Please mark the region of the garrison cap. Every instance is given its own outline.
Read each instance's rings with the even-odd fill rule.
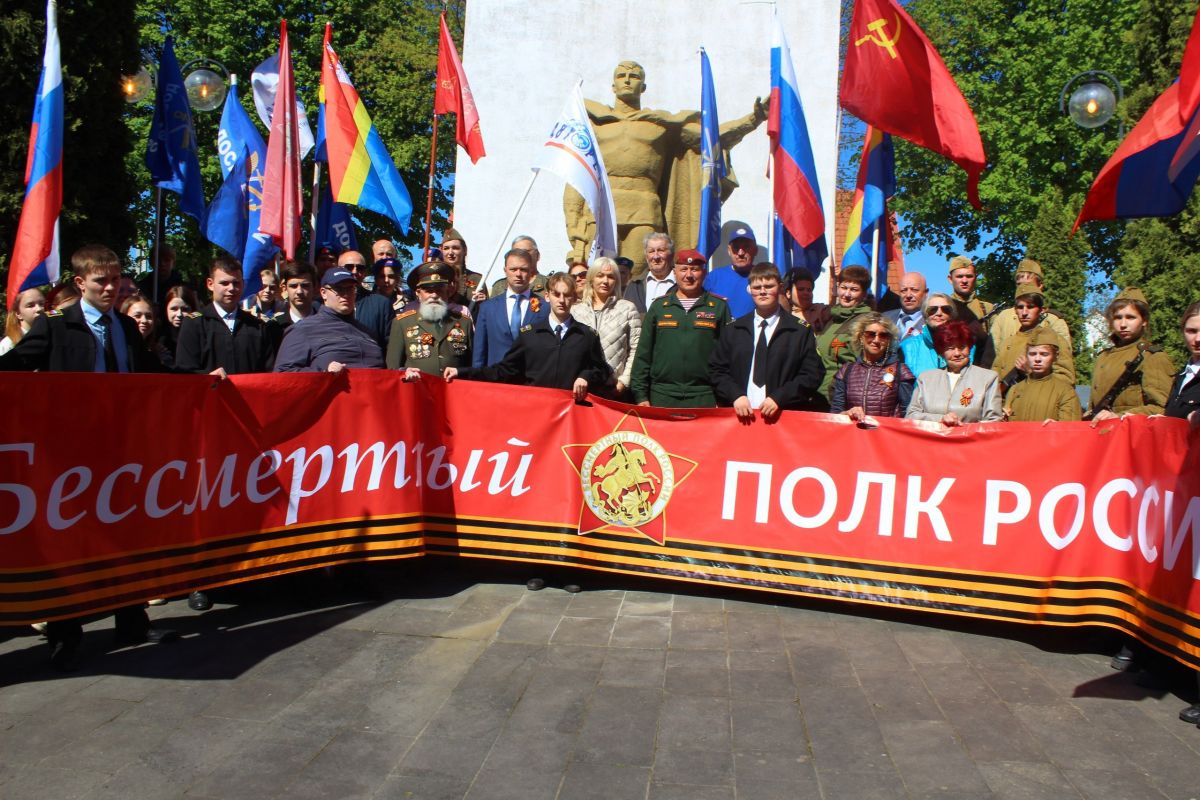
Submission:
[[[1045,277],[1044,272],[1039,262],[1028,258],[1024,258],[1019,263],[1014,273],[1028,272],[1036,275],[1044,281]]]
[[[1113,300],[1127,300],[1140,302],[1144,304],[1149,305],[1148,301],[1143,291],[1137,287],[1127,287],[1116,296]]]
[[[1054,331],[1047,326],[1035,328],[1028,338],[1026,344],[1027,347],[1036,346],[1043,346],[1047,345],[1052,346],[1057,350],[1062,350],[1062,345],[1061,340]]]

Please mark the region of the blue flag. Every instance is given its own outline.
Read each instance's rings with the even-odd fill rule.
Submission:
[[[238,99],[236,82],[232,82],[219,125],[217,143],[218,155],[226,181],[210,206],[203,230],[206,237],[242,262],[247,294],[260,287],[260,271],[270,264],[278,250],[268,234],[259,232],[266,150],[266,146],[259,132]],[[230,231],[229,222],[239,216],[244,220],[244,226]],[[224,205],[237,203],[240,215]],[[232,182],[239,187],[236,191],[228,186]]]
[[[771,258],[784,276],[790,269],[803,268],[809,272],[815,281],[823,271],[823,264],[828,254],[825,237],[820,236],[807,247],[802,247],[789,232],[778,214],[773,214],[773,233]]]
[[[701,69],[702,85],[701,108],[701,158],[705,184],[701,193],[701,209],[697,248],[706,258],[710,258],[721,242],[721,183],[728,173],[725,157],[721,144],[715,92],[709,60],[705,51],[701,47]]]
[[[326,180],[322,186],[314,236],[315,248],[328,247],[334,252],[339,254],[348,250],[354,250],[358,247],[353,222],[347,205],[333,202],[330,186]]]
[[[178,194],[180,209],[200,221],[206,212],[195,138],[184,81],[174,51],[173,38],[168,36],[164,43],[157,80],[154,114],[145,157],[145,162],[153,182],[161,188]]]
[[[877,273],[874,277],[876,296],[881,298],[887,287],[887,232],[886,228],[887,200],[895,194],[894,154],[891,136],[869,125],[866,131],[856,188],[845,234],[845,246],[841,262],[842,266],[855,265],[870,267],[874,256]],[[881,251],[875,255],[872,242],[878,242]]]
[[[243,257],[247,239],[248,223],[249,154],[243,146],[233,160],[233,166],[207,210],[201,223],[201,230],[205,237],[240,261]]]

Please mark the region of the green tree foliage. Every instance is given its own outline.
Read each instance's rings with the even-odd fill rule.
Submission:
[[[414,212],[407,236],[384,217],[354,207],[360,246],[366,249],[374,238],[390,238],[409,246],[422,243],[438,38],[438,15],[444,5],[423,0],[343,0],[339,2],[272,2],[266,0],[141,0],[137,5],[137,19],[144,62],[156,65],[166,33],[174,35],[180,64],[199,57],[215,58],[239,77],[239,95],[252,120],[259,120],[252,101],[249,77],[254,67],[278,48],[280,18],[286,18],[299,99],[305,103],[312,128],[316,129],[321,50],[326,22],[333,23],[333,45],[366,106],[412,197]],[[216,249],[202,238],[196,222],[178,213],[174,195],[167,198],[168,237],[175,242],[184,272],[200,272]],[[206,197],[210,199],[222,180],[215,147],[220,111],[192,114],[200,150]],[[127,113],[126,123],[138,145],[128,155],[125,166],[139,186],[149,187],[149,178],[142,159],[152,111],[148,101]],[[437,174],[444,176],[454,172],[454,119],[440,120]],[[135,203],[139,242],[149,243],[152,237],[153,195],[146,190]],[[451,200],[445,186],[438,184],[434,192],[434,229],[445,223]],[[446,8],[451,29],[461,31],[462,1]],[[303,163],[307,221],[312,157]]]
[[[85,242],[105,242],[121,252],[133,241],[134,225],[128,209],[136,190],[132,178],[123,168],[123,156],[133,147],[129,132],[120,122],[124,104],[119,88],[118,76],[138,63],[133,0],[80,0],[59,4],[58,17],[64,85],[65,116],[63,174],[64,195],[60,229],[61,252],[64,258]],[[12,0],[0,14],[0,118],[7,122],[0,134],[0,267],[5,274],[25,192],[24,179],[32,113],[45,44],[45,0]]]
[[[1036,214],[1026,241],[1028,256],[1040,263],[1045,273],[1047,305],[1063,316],[1070,330],[1075,353],[1078,382],[1086,384],[1090,379],[1094,355],[1087,345],[1084,327],[1084,305],[1088,290],[1085,272],[1080,268],[1089,253],[1085,236],[1068,237],[1077,212],[1065,204],[1060,190],[1056,187],[1047,187],[1040,194]],[[1015,292],[1015,285],[1010,291]]]

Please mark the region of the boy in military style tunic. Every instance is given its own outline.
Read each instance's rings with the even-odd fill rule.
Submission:
[[[708,374],[709,357],[725,326],[730,323],[731,317],[725,300],[703,290],[706,262],[705,256],[694,250],[683,250],[676,254],[674,270],[676,289],[651,304],[646,313],[631,375],[631,390],[638,405],[685,408],[716,407],[716,399]]]
[[[471,363],[472,323],[461,311],[449,306],[448,300],[456,278],[453,267],[441,261],[431,261],[418,266],[409,276],[409,285],[418,298],[419,307],[407,309],[396,315],[392,324],[386,360],[388,369],[405,369],[405,381],[417,380],[422,373],[441,376],[447,366],[466,367]]]
[[[1007,394],[1004,411],[1006,420],[1012,421],[1043,422],[1054,421],[1079,421],[1081,417],[1081,407],[1073,385],[1054,377],[1054,367],[1063,344],[1052,329],[1037,326],[1026,338],[1026,361],[1029,371],[1026,379],[1015,385]]]
[[[1013,311],[1018,321],[1018,329],[1002,341],[997,342],[996,353],[992,366],[1007,388],[1015,385],[1024,380],[1030,371],[1026,353],[1035,333],[1045,330],[1054,333],[1049,316],[1045,311],[1045,297],[1034,283],[1022,283],[1017,286]],[[1074,386],[1076,373],[1069,343],[1061,340],[1056,333],[1056,341],[1060,346],[1053,364],[1053,375],[1068,386]]]

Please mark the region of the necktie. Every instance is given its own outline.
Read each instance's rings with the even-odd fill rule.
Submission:
[[[521,304],[523,299],[523,295],[515,295],[510,320],[510,332],[514,342],[518,336],[522,316],[521,313]]]
[[[108,314],[103,314],[99,319],[99,323],[103,330],[103,343],[105,370],[107,372],[120,372],[111,330],[112,320]]]
[[[767,370],[767,357],[768,343],[766,333],[768,321],[764,320],[760,324],[760,331],[756,343],[754,351],[753,381],[755,385],[761,387],[765,386]]]
[[[563,338],[564,328],[563,324],[559,324],[555,326],[555,333],[557,337],[561,340]]]

